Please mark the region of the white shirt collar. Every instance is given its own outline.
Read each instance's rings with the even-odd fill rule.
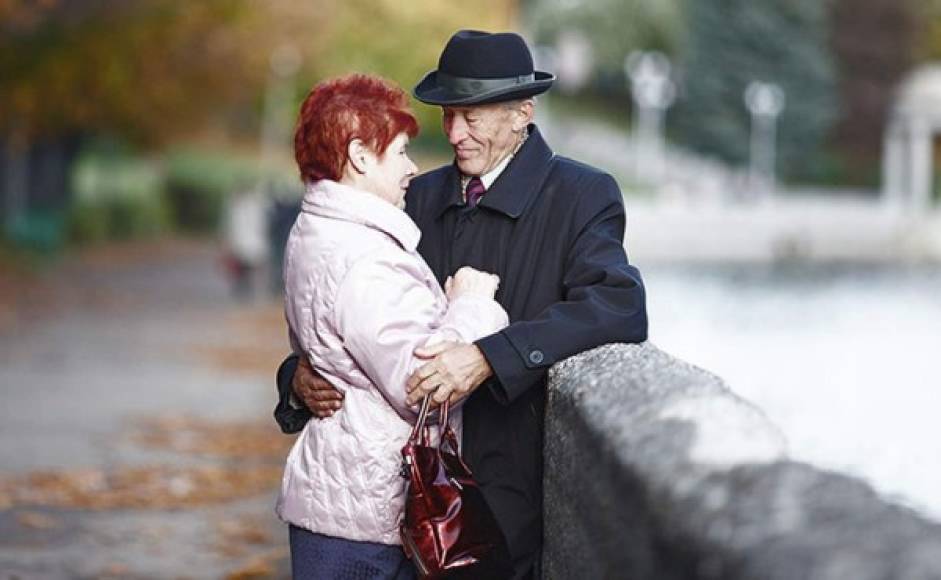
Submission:
[[[491,186],[504,170],[515,155],[510,154],[493,169],[489,172],[481,176],[481,180],[485,188],[489,190]]]

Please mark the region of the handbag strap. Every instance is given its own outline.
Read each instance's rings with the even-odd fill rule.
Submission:
[[[431,399],[429,395],[426,395],[423,399],[421,408],[417,419],[409,436],[409,442],[415,444],[419,444],[424,431],[425,424],[430,407]]]
[[[438,447],[441,451],[447,443],[450,448],[451,453],[459,456],[459,450],[456,436],[450,424],[449,419],[450,404],[447,400],[442,406],[439,444]]]
[[[428,415],[430,411],[431,398],[430,393],[423,398],[421,407],[418,417],[409,437],[409,442],[416,444],[428,444],[427,433],[425,428]],[[449,421],[450,404],[448,400],[441,405],[440,420],[441,436],[439,442],[439,448],[447,439],[453,448],[456,441],[456,437],[451,428]],[[452,451],[457,452],[456,447]]]
[[[443,429],[449,428],[449,400],[446,400],[441,407],[439,418],[439,426],[444,433]]]

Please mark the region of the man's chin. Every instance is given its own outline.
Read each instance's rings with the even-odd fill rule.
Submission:
[[[456,162],[458,167],[462,174],[471,176],[480,175],[480,168],[474,163],[470,160],[463,161],[457,158]]]

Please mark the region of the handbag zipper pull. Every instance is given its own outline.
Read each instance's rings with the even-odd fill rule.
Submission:
[[[412,463],[411,456],[405,456],[401,465],[399,475],[404,479],[409,479],[411,470],[410,467]]]

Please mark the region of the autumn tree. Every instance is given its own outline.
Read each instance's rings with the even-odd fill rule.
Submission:
[[[426,71],[434,68],[441,48],[455,29],[473,27],[502,31],[512,27],[516,12],[514,0],[484,0],[460,4],[428,0],[199,0],[0,0],[0,202],[0,212],[21,196],[13,190],[26,188],[28,198],[67,187],[67,173],[78,142],[83,136],[107,134],[133,144],[154,147],[207,134],[256,142],[266,89],[270,85],[272,54],[286,47],[298,56],[300,67],[291,80],[293,105],[284,108],[288,118],[311,86],[326,77],[355,71],[379,73],[410,89]],[[425,134],[439,134],[439,110],[421,106],[419,110]],[[38,151],[53,151],[50,163],[34,163]],[[42,175],[57,172],[60,178],[40,185]]]
[[[269,74],[269,59],[278,46],[289,45],[298,52],[302,65],[298,78],[299,99],[310,85],[324,77],[356,70],[381,74],[410,88],[424,72],[434,67],[440,49],[452,32],[463,27],[508,29],[514,14],[513,3],[506,0],[484,0],[464,7],[433,1],[400,2],[387,0],[203,0],[197,3],[180,0],[44,0],[40,2],[0,0],[0,134],[42,135],[72,130],[113,131],[137,141],[151,142],[185,134],[234,109],[257,106]]]

